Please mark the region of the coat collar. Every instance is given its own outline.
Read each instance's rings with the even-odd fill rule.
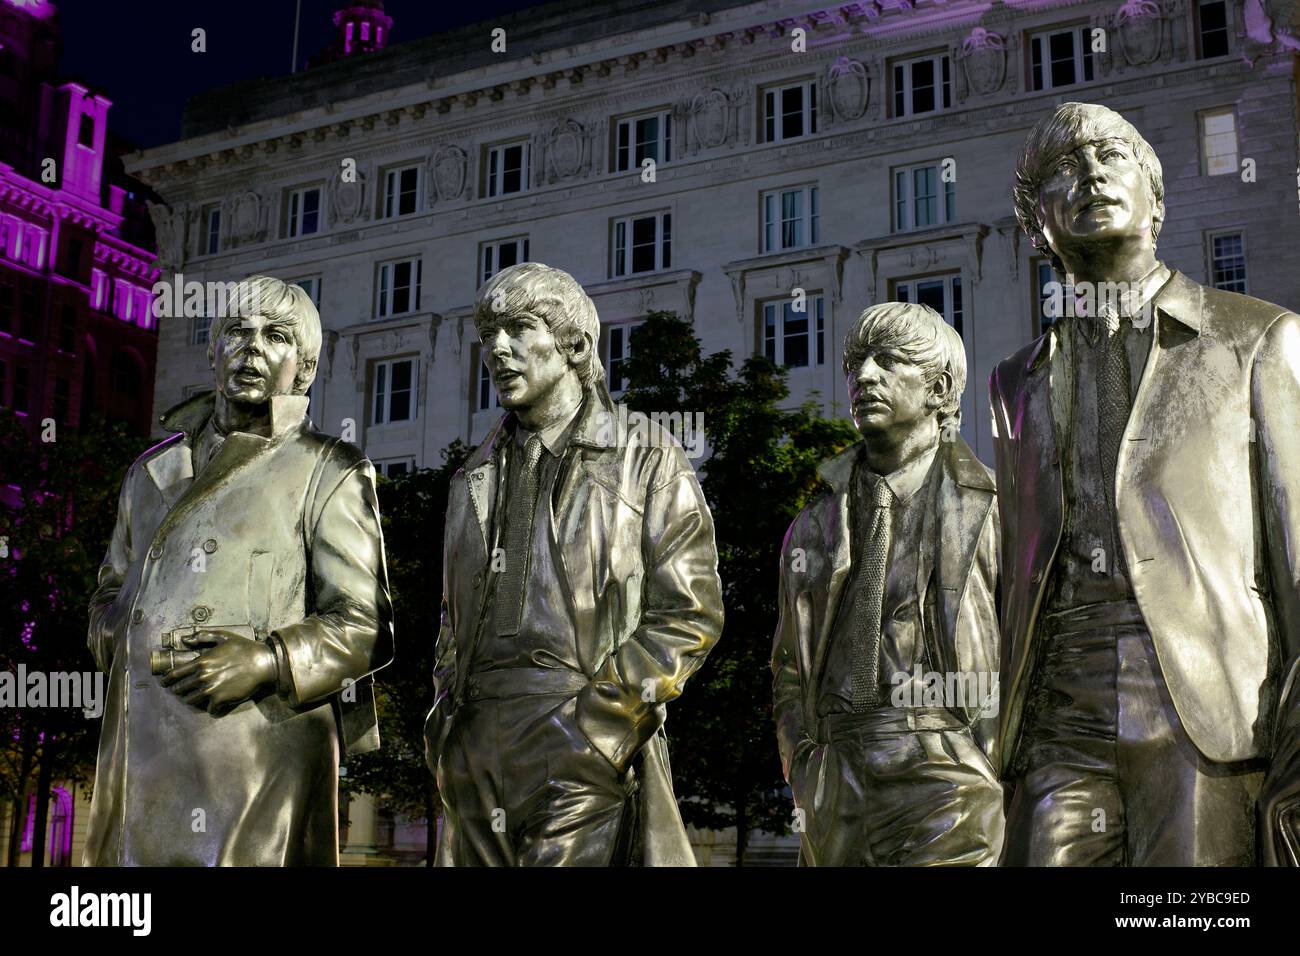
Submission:
[[[615,428],[610,425],[620,425],[611,397],[602,380],[598,381],[585,389],[583,403],[568,439],[568,444],[602,450],[617,446],[619,440]],[[465,467],[467,474],[492,461],[497,448],[501,442],[512,438],[518,423],[517,415],[512,411],[504,414],[467,461]]]
[[[160,418],[161,425],[166,431],[183,433],[187,442],[192,443],[197,435],[215,412],[216,391],[205,391],[172,406]],[[278,438],[299,427],[306,417],[309,399],[306,395],[274,395],[270,401],[271,439]]]
[[[991,492],[995,491],[995,486],[984,467],[975,457],[968,444],[959,436],[953,441],[941,441],[937,455],[946,471],[958,485]],[[818,472],[837,495],[848,495],[853,467],[864,446],[864,442],[859,441],[819,466]]]

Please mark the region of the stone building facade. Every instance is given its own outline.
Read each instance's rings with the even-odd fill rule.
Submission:
[[[1159,254],[1188,275],[1283,303],[1300,303],[1300,276],[1286,261],[1300,238],[1297,196],[1296,27],[1257,2],[884,0],[825,9],[786,1],[712,6],[555,3],[499,21],[506,52],[492,52],[494,22],[396,46],[289,77],[244,84],[191,101],[183,140],[132,157],[128,169],[155,187],[170,205],[160,217],[160,264],[188,280],[228,280],[259,270],[304,283],[318,300],[327,334],[312,416],[326,431],[351,433],[384,470],[435,464],[451,439],[480,440],[498,413],[481,369],[470,313],[475,291],[490,272],[525,256],[569,270],[589,289],[604,323],[601,349],[615,384],[631,326],[650,309],[670,309],[693,321],[706,351],[765,352],[791,367],[792,402],[818,392],[827,414],[845,414],[847,396],[836,358],[848,324],[873,301],[911,296],[934,304],[963,332],[970,371],[962,428],[980,456],[991,457],[986,381],[993,364],[1040,333],[1039,284],[1051,274],[1014,222],[1010,193],[1014,157],[1030,125],[1064,99],[1103,102],[1127,115],[1164,161],[1168,214]],[[161,319],[155,414],[207,382],[205,317]]]

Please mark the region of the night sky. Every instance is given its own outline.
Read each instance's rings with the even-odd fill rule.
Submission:
[[[288,74],[292,57],[295,0],[172,0],[54,0],[60,15],[64,45],[60,71],[67,78],[82,78],[105,92],[113,102],[109,115],[110,127],[143,148],[178,140],[184,102],[195,93],[250,78]],[[475,0],[469,3],[446,3],[441,0],[385,0],[385,11],[393,20],[391,45],[539,5],[535,0]],[[302,0],[298,63],[300,67],[307,58],[330,43],[334,34],[332,12],[345,5],[344,0]],[[207,30],[207,53],[191,53],[191,31],[197,26]]]

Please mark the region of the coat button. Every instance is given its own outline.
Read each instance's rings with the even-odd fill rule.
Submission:
[[[209,619],[211,612],[210,608],[201,605],[193,608],[191,612],[191,616],[195,622],[200,623],[206,622]]]
[[[1032,576],[1031,583],[1036,585],[1040,583],[1042,579],[1043,575],[1042,570],[1035,572]]]
[[[470,699],[475,699],[479,693],[480,685],[476,679],[471,678],[467,682],[466,687],[466,691]]]
[[[162,555],[163,551],[161,545],[154,545],[148,553],[150,558],[157,561]]]
[[[203,542],[202,548],[205,553],[212,554],[216,552],[218,548],[216,540],[210,538]]]
[[[138,624],[142,622],[144,614],[141,609],[138,608],[133,610],[131,617],[132,623]]]
[[[472,579],[472,588],[476,590],[481,586],[483,577],[482,572],[476,572]]]

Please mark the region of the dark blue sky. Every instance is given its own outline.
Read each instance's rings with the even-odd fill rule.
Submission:
[[[64,75],[82,78],[104,90],[114,104],[109,114],[111,127],[144,148],[179,139],[181,113],[188,98],[196,92],[251,78],[289,73],[293,50],[294,0],[129,0],[55,0],[62,27],[64,46],[61,68]],[[393,44],[538,5],[537,0],[474,0],[470,3],[445,3],[440,0],[385,0],[386,13],[393,18]],[[302,0],[298,65],[329,43],[333,36],[332,12],[346,4],[341,0]],[[207,53],[191,53],[191,32],[196,26],[206,29]]]

